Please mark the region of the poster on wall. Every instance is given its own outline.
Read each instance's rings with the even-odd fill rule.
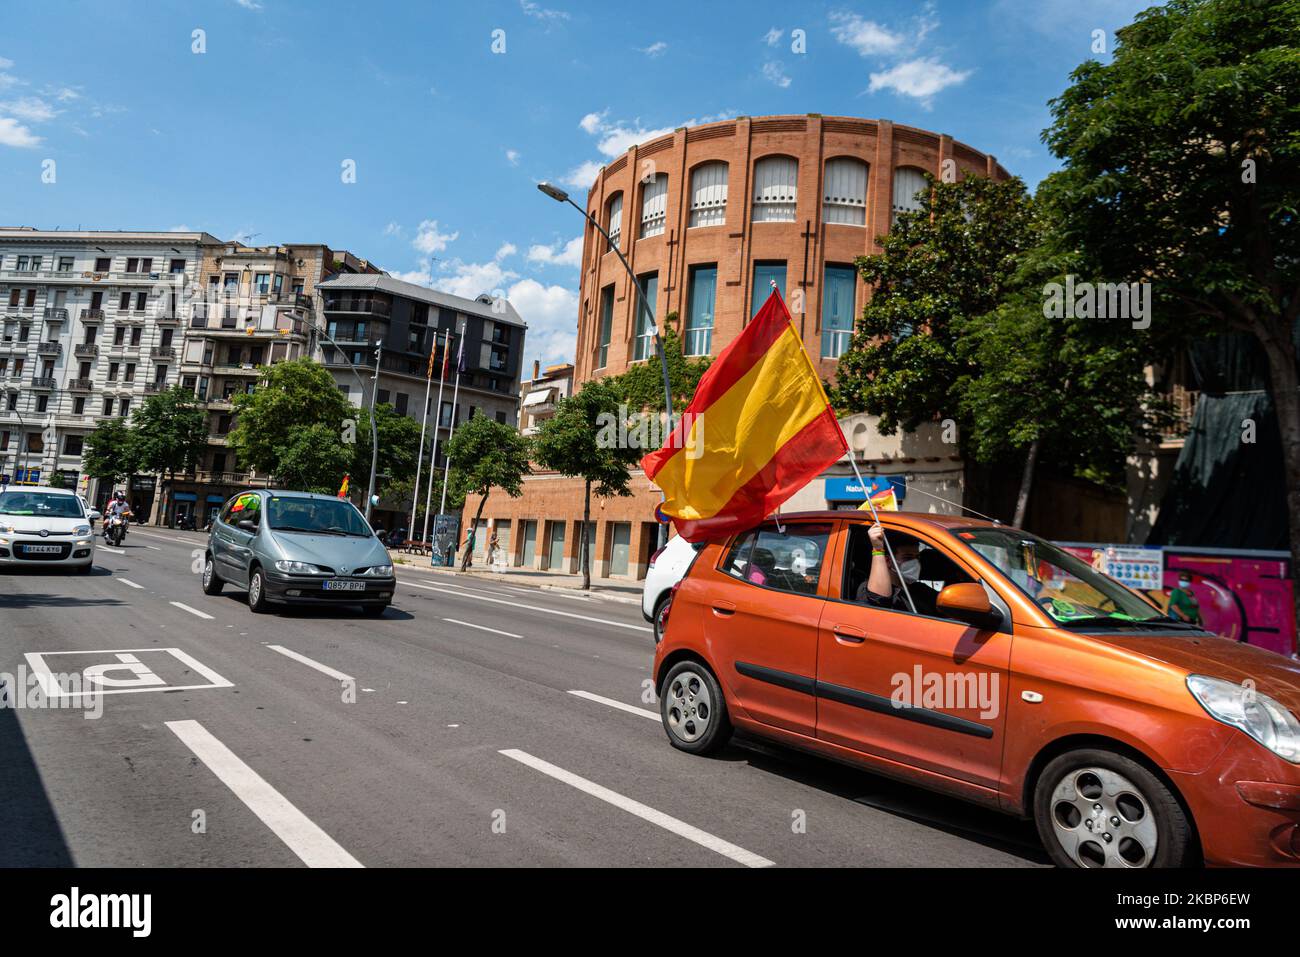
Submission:
[[[1124,546],[1109,545],[1092,547],[1086,555],[1081,548],[1070,548],[1086,560],[1090,560],[1092,567],[1130,587],[1143,591],[1159,590],[1163,587],[1164,557],[1163,548],[1156,546]]]

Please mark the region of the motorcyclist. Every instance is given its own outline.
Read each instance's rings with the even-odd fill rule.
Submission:
[[[128,528],[131,510],[122,491],[117,491],[108,505],[104,518],[104,531],[105,539],[108,540],[110,519],[117,515],[123,518],[122,535],[124,540]]]

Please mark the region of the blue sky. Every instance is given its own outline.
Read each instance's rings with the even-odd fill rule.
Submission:
[[[536,193],[537,180],[556,179],[582,198],[595,168],[634,143],[682,125],[730,116],[817,112],[879,118],[945,133],[993,155],[1032,186],[1055,166],[1038,137],[1048,121],[1047,100],[1064,89],[1070,70],[1092,55],[1095,29],[1110,34],[1148,4],[1129,0],[936,0],[932,2],[663,2],[626,5],[555,0],[342,3],[331,0],[223,0],[113,3],[51,1],[8,5],[0,40],[0,224],[51,228],[196,229],[253,243],[320,242],[355,252],[399,276],[462,295],[503,289],[530,325],[528,359],[571,361],[576,320],[579,214]],[[45,161],[54,160],[55,183],[41,182]],[[355,162],[356,182],[343,183],[343,163]],[[205,53],[193,52],[200,29]]]

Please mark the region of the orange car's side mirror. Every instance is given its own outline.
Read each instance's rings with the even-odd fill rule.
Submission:
[[[938,595],[936,605],[938,612],[943,616],[958,620],[982,629],[990,629],[998,627],[1002,621],[1002,615],[999,609],[993,607],[985,590],[980,584],[971,582],[949,584]]]

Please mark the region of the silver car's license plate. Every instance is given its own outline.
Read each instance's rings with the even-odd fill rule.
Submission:
[[[327,580],[322,583],[323,590],[360,591],[364,591],[365,587],[365,583],[353,581]]]
[[[61,549],[60,545],[48,544],[31,544],[23,546],[24,553],[31,554],[47,554],[58,553]]]

